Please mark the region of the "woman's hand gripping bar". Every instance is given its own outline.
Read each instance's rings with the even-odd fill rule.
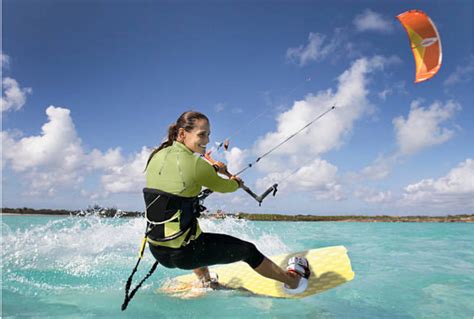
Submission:
[[[234,179],[239,183],[239,187],[241,188],[258,202],[261,207],[262,202],[269,194],[273,192],[273,196],[275,196],[277,191],[278,184],[276,183],[271,186],[264,192],[260,195],[255,194],[250,188],[246,186],[242,180],[228,171],[226,166],[224,163],[216,161],[210,156],[210,152],[207,152],[204,156],[211,164],[217,172],[226,175],[230,179]]]

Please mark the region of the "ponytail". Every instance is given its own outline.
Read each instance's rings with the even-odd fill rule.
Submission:
[[[153,156],[158,152],[163,149],[172,145],[177,139],[179,128],[182,128],[189,132],[193,130],[195,126],[195,122],[200,119],[204,119],[209,122],[208,118],[203,114],[199,112],[189,111],[182,113],[176,122],[168,127],[168,135],[167,140],[163,142],[160,146],[154,149],[151,153],[147,161],[145,172]]]

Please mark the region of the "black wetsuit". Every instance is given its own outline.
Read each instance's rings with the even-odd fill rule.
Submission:
[[[188,245],[180,248],[172,248],[150,245],[150,249],[153,255],[159,263],[168,268],[194,269],[196,268],[218,264],[225,264],[240,261],[244,261],[253,268],[258,267],[262,262],[265,256],[253,244],[225,234],[209,233],[203,232],[197,239],[190,241]]]

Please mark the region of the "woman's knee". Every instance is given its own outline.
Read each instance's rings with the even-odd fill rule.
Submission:
[[[254,269],[258,267],[264,259],[264,255],[258,250],[255,244],[248,242],[246,242],[246,251],[247,249],[246,258],[243,260],[251,267]]]

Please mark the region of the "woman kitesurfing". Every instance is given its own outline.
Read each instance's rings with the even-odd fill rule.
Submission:
[[[167,140],[152,152],[146,165],[146,186],[144,193],[146,207],[147,229],[145,237],[151,252],[157,261],[148,274],[136,288],[129,294],[131,280],[141,258],[139,260],[127,283],[125,300],[122,310],[126,308],[128,303],[143,281],[151,275],[158,263],[168,268],[193,269],[201,287],[212,287],[218,285],[217,278],[212,278],[207,266],[244,261],[258,273],[263,276],[280,282],[284,285],[284,289],[290,294],[302,293],[306,289],[310,272],[307,260],[303,257],[294,257],[289,260],[285,271],[262,254],[254,244],[225,234],[209,233],[201,231],[198,220],[202,207],[197,199],[203,186],[213,191],[224,193],[233,192],[244,185],[240,177],[232,176],[228,179],[220,177],[218,173],[224,174],[228,171],[224,163],[218,162],[213,166],[203,158],[211,131],[209,119],[202,113],[191,111],[184,112],[169,128]],[[141,250],[142,256],[145,242]]]

